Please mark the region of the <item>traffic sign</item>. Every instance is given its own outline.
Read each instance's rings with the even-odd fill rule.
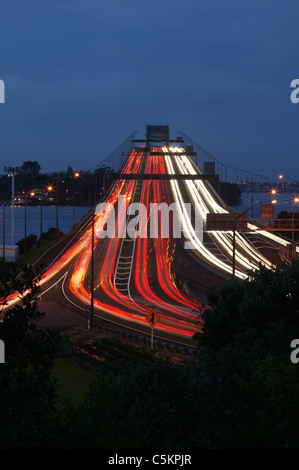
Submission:
[[[151,312],[146,318],[151,327],[151,349],[153,349],[153,331],[154,327],[156,324],[160,319],[159,315],[158,314],[155,310],[152,310]]]
[[[153,328],[160,319],[159,315],[158,314],[155,310],[152,310],[151,312],[146,318],[148,322],[151,326]]]

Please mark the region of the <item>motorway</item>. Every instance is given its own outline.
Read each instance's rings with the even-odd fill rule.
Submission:
[[[154,308],[161,318],[155,327],[155,338],[188,346],[192,345],[192,335],[201,329],[195,321],[202,304],[206,301],[206,289],[214,284],[219,290],[232,276],[233,235],[231,231],[207,232],[198,228],[196,220],[201,221],[204,230],[208,213],[227,213],[231,212],[208,182],[202,179],[179,180],[147,179],[119,179],[111,187],[105,203],[95,207],[94,228],[94,319],[96,323],[106,322],[123,329],[134,331],[145,335],[150,334],[150,327],[146,318]],[[85,314],[86,307],[90,305],[91,291],[92,237],[92,210],[72,240],[43,273],[40,283],[43,299],[56,300]],[[251,222],[249,232],[236,232],[236,279],[245,279],[250,269],[258,269],[260,263],[269,268],[274,264],[281,262],[278,251],[280,246],[286,246],[287,240],[272,233],[261,230]],[[201,175],[191,158],[185,154],[185,149],[177,147],[151,148],[151,154],[133,149],[122,168],[122,174],[174,175]],[[176,213],[170,212],[169,228],[162,213],[156,207],[164,204],[166,208],[175,203]],[[19,301],[18,294],[9,296],[7,308]],[[176,218],[180,228],[180,238],[171,222]]]

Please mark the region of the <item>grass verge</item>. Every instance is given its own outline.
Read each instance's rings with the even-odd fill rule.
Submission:
[[[96,379],[96,373],[73,364],[63,359],[55,359],[52,376],[57,379],[57,388],[60,400],[69,399],[75,404],[83,400],[86,393],[89,387]]]

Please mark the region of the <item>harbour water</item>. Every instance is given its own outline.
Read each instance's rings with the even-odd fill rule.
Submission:
[[[78,222],[88,211],[89,207],[75,207],[75,220],[74,217],[74,210],[73,206],[60,206],[58,210],[59,229],[65,234],[69,232],[74,224]],[[40,206],[27,206],[27,235],[34,234],[40,237],[41,227],[41,210]],[[15,243],[25,236],[25,206],[15,206]],[[52,227],[56,228],[56,206],[42,206],[42,231],[45,233]],[[293,193],[282,193],[277,196],[277,204],[275,204],[274,216],[276,217],[281,210],[292,212],[292,205]],[[5,213],[5,237],[6,245],[10,245],[12,240],[12,211],[10,206],[6,206]],[[232,207],[241,212],[251,207],[251,193],[242,193],[241,205]],[[253,193],[253,204],[269,202],[269,193]],[[3,244],[3,214],[4,216],[3,206],[0,206],[0,244]],[[260,218],[260,208],[258,204],[253,210],[253,218]],[[295,206],[295,212],[299,211],[299,207]],[[251,210],[249,210],[247,215],[251,216]]]
[[[283,211],[292,212],[293,205],[292,201],[295,196],[294,193],[280,193],[270,198],[276,198],[277,202],[274,207],[274,217],[278,216],[279,212]],[[253,209],[253,218],[260,219],[260,207],[258,203],[264,204],[265,203],[269,203],[269,193],[253,193],[253,205],[257,204]],[[245,192],[247,193],[242,193],[241,205],[233,208],[240,212],[244,211],[252,206],[252,196],[250,192]],[[294,209],[296,213],[299,209],[298,205],[295,205]],[[251,208],[248,212],[248,216],[251,217]]]
[[[40,206],[27,206],[26,213],[27,236],[30,234],[36,234],[39,238],[41,231],[41,219],[42,221],[42,232],[45,233],[52,227],[56,228],[56,206],[42,206],[42,218],[41,215],[41,210]],[[65,234],[70,231],[74,224],[74,210],[73,206],[60,206],[58,209],[58,215],[59,229]],[[15,206],[14,210],[15,224],[15,243],[25,236],[25,206]],[[11,206],[6,206],[5,211],[5,239],[6,245],[11,245],[12,239],[12,211]],[[75,207],[75,224],[88,212],[89,208],[87,207]],[[3,221],[4,215],[3,206],[0,206],[0,243],[3,243]]]

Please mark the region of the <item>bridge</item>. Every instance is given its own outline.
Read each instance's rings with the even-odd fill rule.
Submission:
[[[136,133],[132,133],[113,153],[94,169],[105,167],[113,168],[115,178],[108,192],[81,222],[63,249],[45,270],[40,281],[42,299],[57,300],[85,316],[87,308],[91,308],[92,322],[112,325],[141,334],[150,334],[147,318],[154,308],[161,318],[155,327],[157,339],[192,346],[192,336],[199,328],[195,321],[206,299],[206,289],[213,284],[219,288],[232,279],[245,280],[250,270],[259,269],[260,265],[270,268],[286,259],[292,246],[291,256],[297,256],[299,247],[268,224],[257,221],[244,214],[240,214],[226,205],[218,192],[213,171],[220,163],[183,134],[171,141],[167,127],[147,126],[146,139],[136,139]],[[174,226],[170,225],[170,233],[166,229],[162,208],[173,206],[177,209],[176,215],[180,228],[180,236],[175,236]],[[19,301],[16,293],[9,298],[8,307]],[[201,223],[200,230],[197,222],[200,218]]]

